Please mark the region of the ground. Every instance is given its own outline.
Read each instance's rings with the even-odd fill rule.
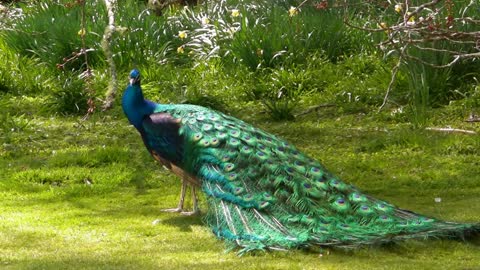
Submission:
[[[146,152],[138,135],[118,110],[97,114],[86,122],[77,117],[48,116],[35,109],[36,100],[17,100],[3,124],[0,169],[0,268],[5,269],[436,269],[480,269],[480,244],[477,238],[470,241],[443,240],[409,241],[387,246],[363,248],[349,251],[334,249],[261,252],[239,256],[214,236],[202,222],[202,217],[189,217],[160,211],[176,205],[181,182],[158,165]],[[386,114],[341,114],[333,108],[314,114],[305,115],[293,122],[270,122],[261,114],[253,114],[237,111],[236,116],[253,115],[244,119],[270,132],[282,136],[310,155],[320,160],[326,167],[346,181],[354,184],[365,192],[401,207],[446,220],[462,222],[480,222],[480,162],[478,155],[480,144],[478,135],[450,134],[413,128],[408,124]],[[462,122],[461,118],[435,120],[431,125],[444,127],[448,123],[456,127],[480,131],[480,126]],[[17,114],[20,110],[31,114]]]

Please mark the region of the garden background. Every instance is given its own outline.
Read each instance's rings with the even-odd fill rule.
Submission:
[[[235,250],[225,253],[225,245],[204,226],[201,217],[188,217],[159,211],[176,205],[181,181],[155,163],[145,150],[140,137],[124,116],[118,98],[126,85],[128,72],[134,67],[141,70],[144,93],[148,99],[165,103],[191,103],[210,107],[235,116],[286,139],[311,156],[321,161],[330,171],[369,194],[404,208],[446,220],[465,222],[480,222],[480,145],[478,116],[480,107],[479,59],[480,4],[476,1],[337,1],[221,0],[164,5],[156,1],[122,0],[114,1],[33,0],[29,1],[1,1],[0,19],[0,268],[13,269],[400,269],[480,269],[479,239],[468,242],[449,240],[408,241],[389,246],[363,248],[356,250],[323,249],[314,251],[262,252],[237,257]],[[115,30],[108,27],[109,20],[106,2],[113,4]]]

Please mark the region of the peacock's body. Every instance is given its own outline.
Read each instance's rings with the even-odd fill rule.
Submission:
[[[187,181],[200,187],[206,195],[208,206],[206,222],[216,236],[232,241],[245,250],[260,249],[281,249],[316,245],[325,246],[356,246],[412,238],[459,236],[469,231],[480,231],[479,224],[461,224],[442,221],[397,208],[389,203],[370,197],[351,185],[344,183],[326,170],[320,163],[304,154],[284,140],[228,115],[199,106],[158,104],[145,100],[140,87],[139,72],[134,70],[130,73],[131,81],[124,94],[123,107],[128,119],[139,130],[146,146],[153,156]]]

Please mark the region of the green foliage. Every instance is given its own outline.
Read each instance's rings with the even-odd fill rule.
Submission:
[[[70,114],[75,114],[80,115],[85,114],[88,108],[87,102],[88,98],[85,88],[85,82],[77,77],[67,77],[63,75],[58,76],[58,81],[64,83],[60,87],[54,90],[49,96],[46,109],[52,113],[59,113],[67,115]]]
[[[218,59],[214,58],[207,61],[200,62],[192,67],[186,66],[179,67],[171,64],[156,66],[149,66],[141,67],[143,79],[142,87],[146,96],[153,100],[161,102],[182,103],[201,105],[222,111],[226,111],[226,104],[233,104],[238,103],[245,88],[252,85],[250,72],[239,67],[235,72],[225,68],[223,63]],[[232,105],[229,109],[235,109]]]
[[[52,77],[52,72],[38,59],[20,55],[7,46],[0,36],[0,49],[2,52],[0,55],[0,93],[11,93],[19,95],[32,94],[36,94],[50,91],[54,85]]]
[[[342,13],[334,11],[320,11],[308,6],[297,15],[289,17],[288,10],[280,5],[272,8],[262,7],[263,13],[258,14],[245,9],[242,13],[242,18],[238,19],[237,26],[232,32],[232,41],[226,44],[227,55],[233,56],[233,61],[241,63],[253,70],[261,68],[271,68],[288,66],[290,64],[300,64],[313,53],[320,52],[333,62],[356,51],[361,51],[362,45],[366,43],[363,35],[358,35],[355,30],[349,29],[343,24]]]
[[[81,18],[80,13],[80,8],[76,6],[68,8],[61,4],[52,1],[48,1],[35,5],[35,8],[26,9],[24,16],[16,22],[14,29],[7,31],[3,34],[6,43],[17,52],[23,55],[36,57],[53,69],[56,65],[64,62],[64,58],[69,57],[74,53],[80,52],[81,44],[81,40],[79,35]],[[89,61],[93,64],[98,61],[102,61],[102,53],[99,49],[99,37],[103,31],[105,24],[105,10],[104,5],[97,3],[88,4],[88,10],[93,13],[88,15],[94,18],[95,22],[87,25],[86,34],[86,38],[87,48],[93,48],[94,50],[89,51]],[[80,58],[68,64],[65,69],[79,69],[82,65],[83,58]]]
[[[385,22],[389,25],[399,20],[399,16],[393,9],[393,5],[382,6],[375,2],[352,1],[349,9],[337,8],[330,2],[328,8],[323,9],[308,1],[294,14],[289,14],[290,7],[300,4],[293,1],[248,1],[222,0],[186,8],[175,6],[165,9],[162,16],[156,16],[146,7],[145,1],[121,0],[116,11],[117,30],[110,45],[119,74],[126,74],[133,66],[142,69],[147,94],[152,100],[199,104],[222,110],[241,109],[241,102],[257,100],[263,104],[269,114],[276,119],[291,119],[295,110],[321,103],[334,104],[344,112],[366,112],[381,105],[390,77],[392,62],[383,60],[373,46],[385,37],[385,32],[369,33],[347,27],[342,21],[348,17],[352,23],[378,29],[377,21]],[[37,5],[21,4],[25,14],[11,22],[11,29],[2,32],[0,45],[5,53],[0,56],[0,91],[16,94],[40,94],[47,97],[47,111],[68,114],[83,114],[86,108],[85,85],[76,78],[85,67],[82,57],[68,63],[62,73],[52,68],[80,50],[80,5],[66,6],[67,1],[47,1]],[[419,127],[427,123],[431,107],[444,106],[453,100],[462,99],[465,107],[475,107],[475,87],[478,76],[478,61],[463,61],[449,69],[435,69],[416,62],[408,61],[395,84],[389,99],[399,108],[406,107],[396,120],[417,122]],[[99,98],[108,80],[101,42],[106,22],[106,11],[103,3],[87,2],[86,8],[87,16],[86,43],[90,66],[96,76],[91,82]],[[448,59],[441,53],[416,51],[412,47],[408,53],[431,63],[445,64]],[[451,44],[437,43],[437,49],[454,50]],[[464,12],[461,4],[455,4],[453,13]],[[463,31],[471,31],[459,23],[456,28]],[[379,15],[373,21],[367,14]],[[238,9],[238,16],[232,14],[234,9]],[[127,76],[118,76],[120,81]]]
[[[314,72],[306,72],[300,67],[293,67],[289,69],[273,69],[261,75],[259,82],[249,93],[253,100],[259,100],[266,108],[268,112],[274,120],[293,120],[294,117],[293,112],[298,106],[301,97],[314,91],[318,91],[319,84],[317,84]]]

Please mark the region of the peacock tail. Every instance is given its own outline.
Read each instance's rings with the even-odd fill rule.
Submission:
[[[146,101],[145,106],[151,108],[138,128],[148,149],[177,166],[197,181],[206,195],[208,208],[205,218],[206,223],[217,237],[224,239],[241,247],[243,251],[270,249],[284,249],[314,246],[330,246],[353,247],[361,245],[382,243],[412,238],[443,237],[461,236],[469,231],[480,231],[480,224],[466,224],[446,222],[398,208],[387,202],[371,197],[352,185],[345,183],[329,172],[318,162],[300,151],[296,147],[284,140],[231,116],[200,106],[188,105],[156,104]]]

